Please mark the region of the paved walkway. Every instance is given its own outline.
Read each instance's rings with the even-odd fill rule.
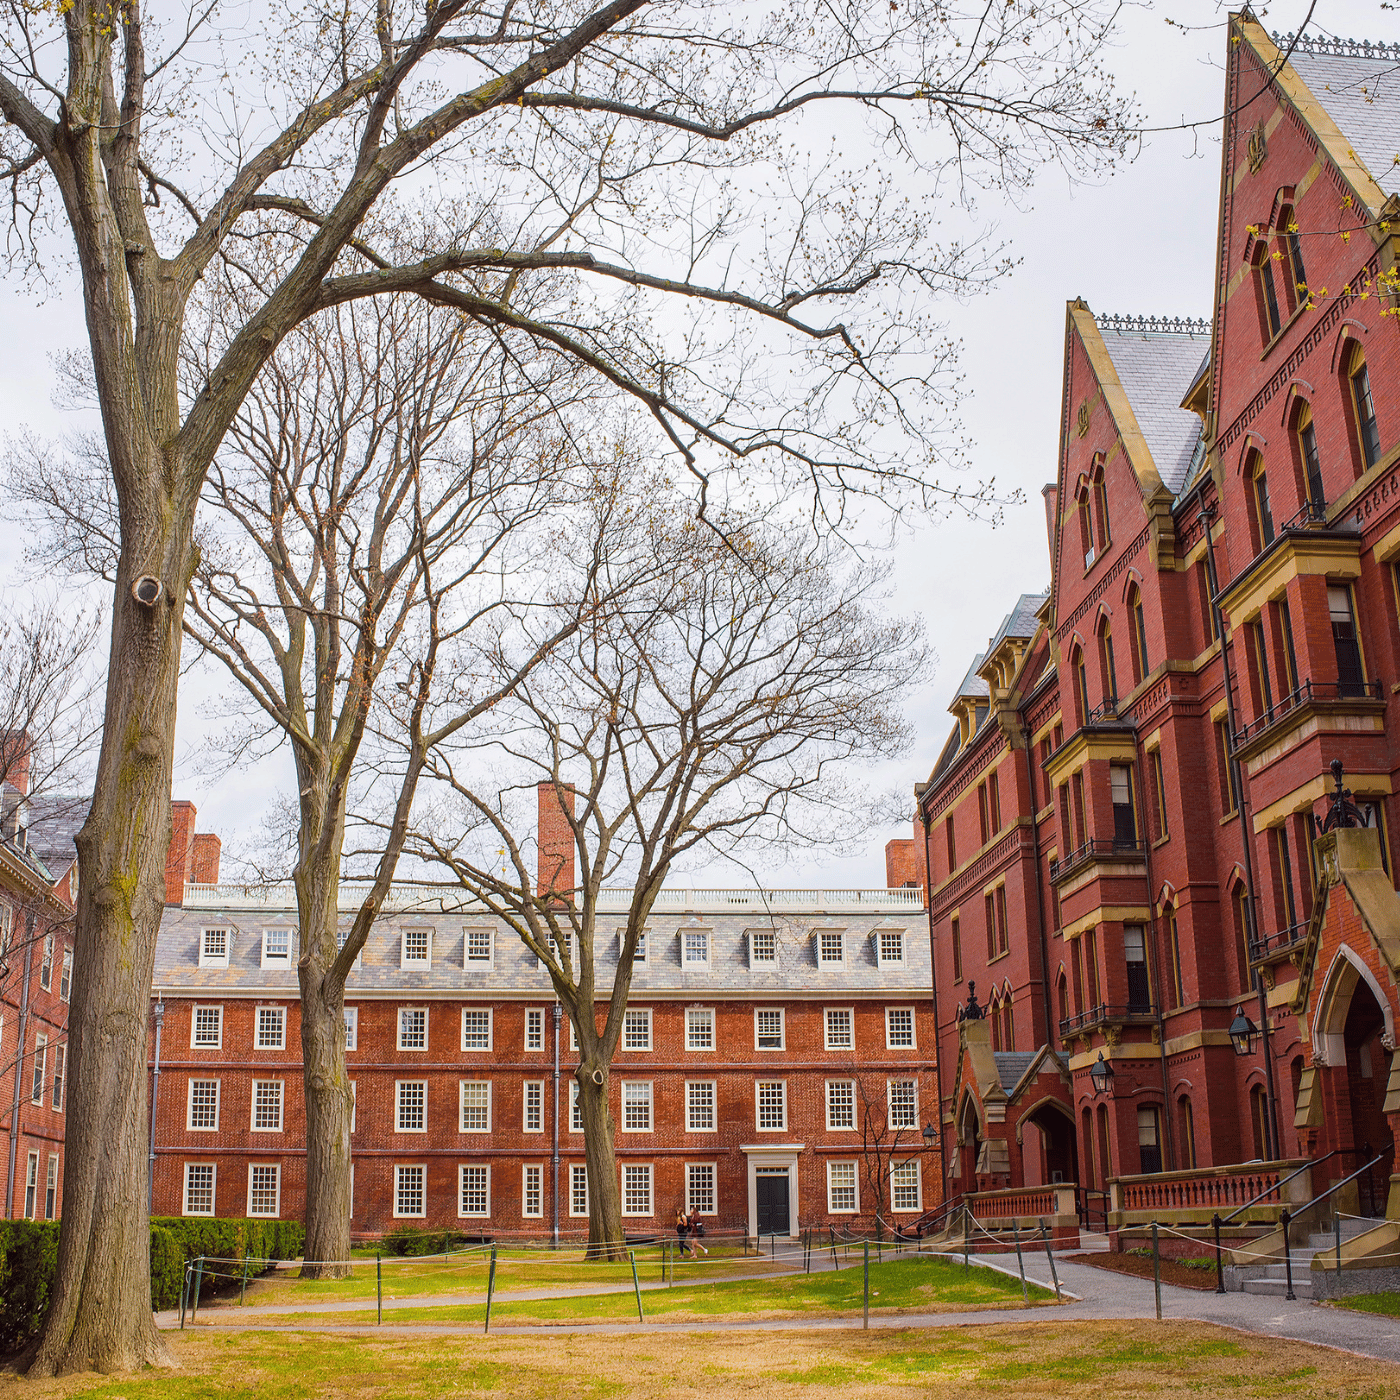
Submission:
[[[1283,1337],[1400,1363],[1400,1329],[1395,1320],[1302,1301],[1240,1293],[1218,1294],[1162,1285],[1163,1319],[1214,1323],[1257,1335]],[[1063,1322],[1154,1319],[1155,1313],[1152,1282],[1058,1259],[1056,1265],[1063,1290],[1077,1299],[1060,1310],[1001,1309],[966,1313],[933,1313],[870,1317],[871,1328],[924,1329],[960,1328],[1000,1323],[1054,1325]],[[496,1324],[492,1335],[625,1334],[633,1333],[743,1331],[844,1330],[860,1325],[859,1317],[769,1321],[584,1323],[543,1327]],[[387,1320],[383,1326],[297,1323],[296,1330],[331,1333],[381,1335],[480,1335],[479,1324],[396,1324]],[[290,1309],[282,1308],[208,1308],[201,1311],[198,1326],[221,1330],[259,1330],[259,1318]],[[484,1295],[457,1295],[386,1300],[386,1316],[396,1308],[483,1303]],[[609,1287],[543,1290],[496,1295],[511,1300],[631,1291]],[[305,1306],[294,1311],[332,1313],[373,1307],[373,1299]],[[1051,1287],[1044,1260],[1027,1272],[1031,1281]],[[157,1322],[164,1327],[178,1327],[178,1313],[161,1313]],[[654,1281],[643,1285],[644,1291],[666,1286]],[[1004,1255],[992,1267],[1004,1268]]]

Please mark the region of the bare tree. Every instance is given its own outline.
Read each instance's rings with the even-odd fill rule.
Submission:
[[[910,1161],[918,1163],[923,1144],[917,1110],[922,1098],[921,1074],[904,1070],[888,1075],[863,1072],[851,1065],[858,1104],[861,1170],[868,1199],[872,1200],[876,1237],[881,1237],[887,1222],[899,1233],[898,1223],[886,1221],[886,1212],[895,1210],[894,1192],[899,1188],[894,1175],[896,1168]],[[917,1168],[922,1177],[922,1163]]]
[[[438,746],[430,760],[431,773],[457,800],[439,807],[414,833],[413,849],[446,867],[465,889],[513,929],[543,964],[576,1032],[581,1059],[576,1074],[589,1180],[590,1247],[614,1255],[623,1239],[609,1090],[611,1065],[622,1031],[636,952],[658,895],[680,860],[780,842],[815,842],[855,835],[861,824],[859,796],[842,780],[851,762],[892,754],[906,738],[897,703],[921,662],[917,626],[877,617],[879,571],[867,567],[842,571],[829,550],[760,524],[727,523],[721,538],[634,486],[613,496],[599,523],[607,561],[631,545],[660,562],[658,577],[643,586],[618,590],[555,655],[504,701],[491,731]],[[599,918],[607,889],[623,890],[618,962],[611,986],[599,983]],[[538,785],[558,803],[569,843],[531,857]]]
[[[924,0],[867,0],[819,19],[789,8],[610,0],[551,9],[470,3],[263,6],[235,15],[198,4],[162,23],[135,0],[7,1],[0,59],[0,177],[10,185],[14,258],[36,258],[51,226],[72,240],[120,525],[104,733],[90,817],[80,834],[79,975],[72,1005],[73,1076],[62,1226],[53,1298],[32,1373],[125,1369],[169,1359],[146,1308],[144,1016],[161,905],[184,602],[198,561],[193,521],[205,474],[258,373],[296,324],[347,301],[401,290],[458,308],[512,345],[531,344],[583,364],[650,413],[660,439],[702,479],[730,458],[791,463],[821,490],[908,479],[930,491],[949,355],[928,319],[927,294],[968,292],[1000,266],[960,246],[935,247],[935,205],[906,200],[889,163],[932,166],[963,185],[1023,185],[1046,159],[1082,171],[1122,151],[1124,111],[1098,63],[1114,0],[1060,0],[955,10]],[[805,171],[779,138],[836,103],[866,118],[888,154],[866,186],[835,162]],[[248,312],[211,356],[209,379],[192,398],[182,393],[178,368],[193,299],[236,283]],[[417,246],[406,262],[381,252],[374,217],[412,228]],[[519,311],[517,290],[543,283],[552,294]]]

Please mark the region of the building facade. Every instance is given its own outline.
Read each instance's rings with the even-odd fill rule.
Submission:
[[[696,1207],[715,1229],[795,1236],[803,1227],[881,1215],[891,1224],[914,1221],[939,1200],[941,1169],[923,1134],[935,1110],[929,944],[921,889],[814,891],[663,890],[637,964],[610,1092],[624,1213],[629,1233],[668,1231],[678,1206]],[[588,1189],[581,1124],[572,1110],[576,1053],[567,1016],[560,1024],[546,971],[515,933],[450,890],[402,885],[387,903],[347,984],[347,1062],[354,1089],[352,1234],[373,1237],[404,1223],[495,1237],[550,1235],[576,1236],[587,1233]],[[152,1032],[154,1213],[299,1217],[305,1205],[305,1116],[299,1034],[296,917],[289,887],[267,891],[173,881],[158,944],[154,992],[161,1023],[159,1061]],[[629,891],[604,901],[596,954],[598,985],[611,987]],[[361,896],[345,889],[346,929]],[[559,854],[542,828],[542,850]]]
[[[1400,179],[1392,134],[1394,49],[1384,45],[1274,41],[1249,17],[1230,21],[1216,289],[1210,322],[1100,316],[1079,300],[1067,307],[1058,479],[1045,490],[1051,586],[1045,595],[1021,597],[956,691],[956,727],[919,797],[915,839],[890,851],[892,871],[927,859],[941,1068],[940,1113],[950,1193],[1064,1181],[1103,1187],[1111,1178],[1294,1157],[1328,1159],[1316,1190],[1393,1148],[1400,1117],[1396,793],[1400,764],[1400,330],[1394,274]],[[1334,759],[1342,763],[1356,829],[1322,832],[1335,797]],[[1364,1209],[1383,1209],[1393,1154],[1378,1165]]]

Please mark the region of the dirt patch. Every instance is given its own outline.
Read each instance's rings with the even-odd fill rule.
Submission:
[[[1115,1253],[1074,1254],[1067,1257],[1069,1262],[1087,1265],[1113,1272],[1151,1280],[1153,1276],[1153,1264],[1151,1259],[1136,1255]],[[1161,1279],[1163,1283],[1200,1291],[1215,1292],[1216,1284],[1214,1273],[1188,1266],[1163,1257],[1160,1261]]]

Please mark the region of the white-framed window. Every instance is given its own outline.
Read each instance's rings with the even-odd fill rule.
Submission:
[[[855,1082],[849,1079],[826,1080],[826,1117],[828,1130],[849,1130],[855,1128]]]
[[[24,1218],[32,1220],[35,1216],[37,1201],[39,1158],[39,1151],[29,1151],[27,1161]]]
[[[49,1221],[56,1219],[56,1210],[59,1173],[59,1155],[55,1153],[49,1153],[47,1158],[45,1200],[44,1213],[44,1219]]]
[[[188,1089],[187,1112],[187,1129],[191,1131],[217,1131],[219,1126],[220,1098],[220,1081],[216,1079],[190,1079]]]
[[[920,1163],[916,1160],[893,1164],[891,1171],[891,1205],[894,1212],[919,1212],[922,1208]]]
[[[913,1007],[887,1007],[886,1012],[886,1029],[887,1049],[916,1048],[914,1016]]]
[[[653,1215],[652,1168],[650,1164],[624,1164],[622,1168],[622,1215],[627,1216],[639,1216],[648,1217]]]
[[[489,1132],[491,1128],[491,1085],[489,1081],[474,1081],[462,1080],[460,1084],[460,1132]]]
[[[580,1087],[577,1080],[571,1078],[569,1082],[570,1086],[570,1114],[569,1131],[574,1134],[583,1132],[583,1121],[580,1097]]]
[[[249,1179],[247,1212],[248,1216],[277,1217],[280,1213],[280,1165],[255,1165],[249,1166]]]
[[[51,990],[55,948],[55,941],[53,933],[46,933],[42,945],[40,975],[40,984],[42,989],[46,991]]]
[[[215,1212],[216,1182],[216,1165],[212,1163],[198,1163],[186,1162],[184,1173],[183,1214],[187,1216],[213,1216]]]
[[[252,1083],[253,1094],[251,1127],[253,1131],[281,1132],[283,1128],[283,1102],[284,1080],[261,1080],[255,1079]]]
[[[756,1009],[754,1014],[755,1018],[755,1048],[759,1050],[783,1050],[785,1046],[785,1017],[783,1008],[775,1009]]]
[[[827,1189],[829,1213],[855,1213],[858,1207],[857,1164],[853,1161],[827,1161]]]
[[[255,1048],[261,1050],[273,1049],[280,1050],[285,1049],[286,1037],[286,1008],[277,1006],[258,1006],[256,1010],[255,1027]]]
[[[61,966],[59,994],[61,1001],[66,1003],[70,1000],[71,994],[73,963],[73,951],[71,947],[64,947]]]
[[[715,1215],[717,1210],[715,1163],[686,1163],[686,1210],[695,1209],[702,1215]]]
[[[337,932],[337,953],[342,952],[350,934],[352,925],[347,923],[338,925]],[[363,959],[364,943],[357,953],[351,968],[352,973],[361,970]]]
[[[643,930],[638,934],[634,956],[634,964],[645,964],[647,960],[648,938],[647,932]],[[619,934],[621,940],[625,943],[625,930]]]
[[[47,1058],[48,1036],[37,1033],[32,1068],[31,1101],[35,1104],[43,1104],[47,1080]]]
[[[191,1048],[222,1048],[222,1005],[203,1005],[197,1004],[193,1008],[192,1023]]]
[[[357,1050],[358,1030],[358,1006],[344,1006],[343,1011],[345,1030],[345,1051],[350,1052]]]
[[[543,1218],[543,1166],[536,1164],[527,1164],[522,1167],[522,1216],[526,1218]]]
[[[587,1217],[589,1212],[587,1169],[586,1165],[570,1164],[570,1175],[569,1212],[571,1217]]]
[[[824,1014],[825,1049],[829,1051],[854,1051],[853,1008],[826,1008]]]
[[[64,1102],[64,1096],[66,1085],[66,1044],[60,1043],[54,1047],[55,1053],[55,1065],[52,1083],[52,1107],[54,1111],[62,1111]]]
[[[781,1080],[757,1080],[755,1085],[757,1113],[757,1128],[761,1131],[781,1131],[786,1129],[786,1082]]]
[[[352,1098],[352,1106],[350,1130],[352,1134],[356,1131],[357,1121],[357,1081],[353,1079],[348,1081],[351,1090]]]
[[[398,1030],[397,1046],[399,1050],[417,1051],[427,1049],[427,1035],[428,1009],[424,1007],[399,1007],[397,1020]]]
[[[889,1080],[888,1087],[889,1128],[893,1130],[902,1129],[916,1129],[918,1125],[917,1086],[915,1080]]]
[[[648,1081],[624,1081],[622,1085],[623,1132],[652,1132],[652,1083]]]
[[[458,1213],[460,1217],[485,1217],[490,1215],[490,1165],[459,1165],[459,1190]]]
[[[650,1051],[652,1047],[652,1013],[650,1009],[628,1008],[624,1013],[622,1040],[622,1049],[632,1051]]]
[[[395,1132],[426,1132],[426,1098],[427,1082],[420,1080],[396,1081],[396,1115]]]
[[[751,967],[760,964],[775,964],[777,960],[777,941],[776,932],[770,928],[759,930],[750,930],[748,934],[749,960]]]
[[[544,1081],[525,1081],[523,1088],[523,1130],[527,1132],[543,1132],[543,1109]]]
[[[467,927],[464,933],[464,968],[468,969],[472,966],[490,966],[493,961],[494,930],[489,926]]]
[[[202,929],[199,956],[199,967],[227,967],[229,963],[229,953],[230,931],[227,927],[210,927]]]
[[[431,968],[432,929],[425,927],[403,929],[401,935],[401,969],[414,969],[425,970]]]
[[[13,923],[14,911],[12,905],[0,901],[0,958],[6,957],[9,952],[13,931]]]
[[[274,968],[289,967],[291,963],[292,937],[292,929],[285,927],[272,927],[263,930],[263,940],[261,964],[263,968]]]
[[[683,966],[699,966],[708,964],[710,956],[710,935],[708,930],[687,928],[681,931],[682,953]]]
[[[840,930],[820,930],[817,935],[818,961],[823,964],[844,962],[844,932]]]
[[[525,1025],[524,1048],[527,1052],[544,1050],[544,1023],[545,1013],[543,1009],[531,1008],[525,1010]]]
[[[711,1132],[716,1130],[716,1082],[708,1081],[686,1081],[686,1108],[687,1116],[686,1129],[690,1132]]]
[[[715,1047],[715,1014],[713,1008],[693,1008],[686,1009],[686,1051],[713,1051]]]
[[[877,962],[881,966],[899,965],[904,963],[904,930],[879,930],[876,937]]]
[[[489,1009],[463,1009],[461,1019],[461,1050],[466,1051],[488,1051],[492,1049],[493,1027],[493,1011]]]
[[[426,1170],[425,1164],[395,1164],[394,1216],[398,1218],[424,1217],[426,1194],[425,1186]]]

